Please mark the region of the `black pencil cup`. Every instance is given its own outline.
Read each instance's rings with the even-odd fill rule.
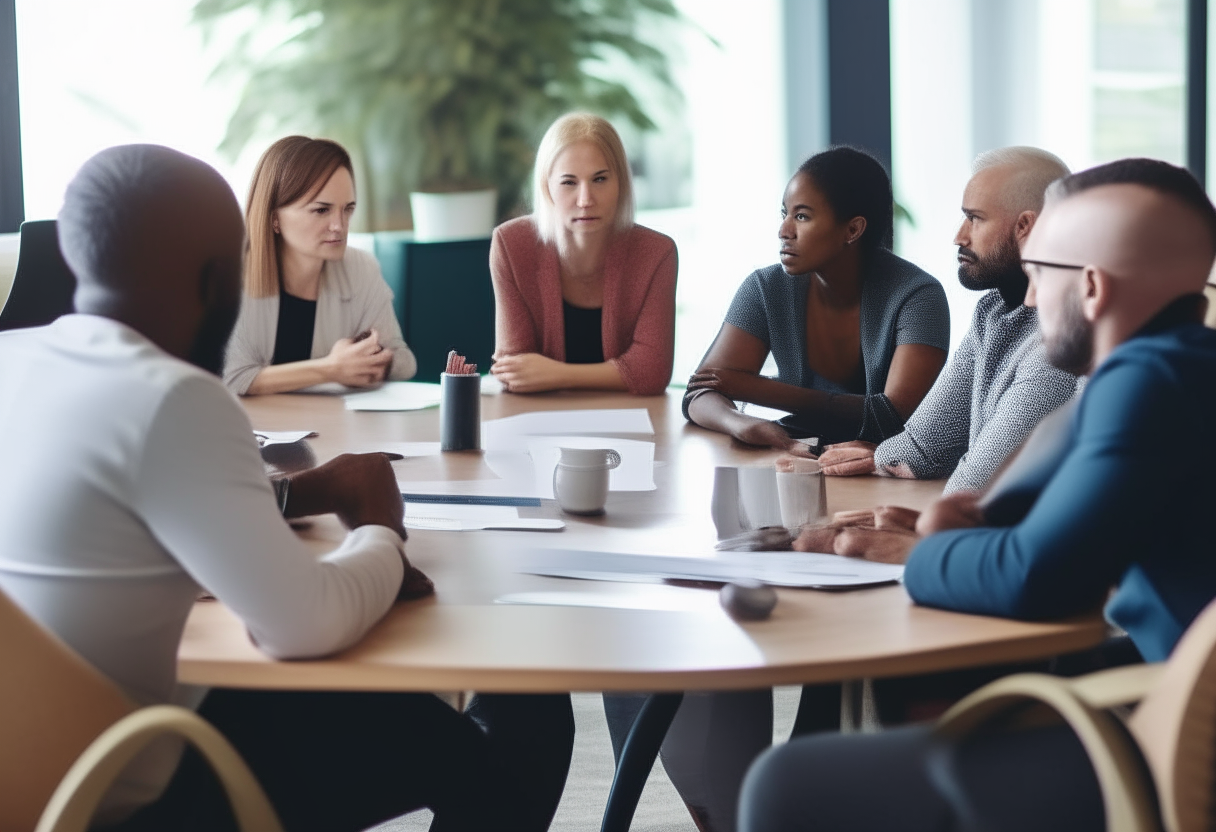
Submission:
[[[457,375],[441,373],[440,429],[441,451],[480,450],[480,409],[481,377],[475,374]]]

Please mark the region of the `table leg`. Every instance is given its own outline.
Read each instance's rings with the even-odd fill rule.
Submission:
[[[628,832],[642,791],[667,732],[683,699],[684,693],[649,694],[635,720],[622,749],[602,821],[601,832]]]

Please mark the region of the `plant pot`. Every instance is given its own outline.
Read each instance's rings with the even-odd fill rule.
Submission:
[[[490,237],[495,224],[497,191],[493,189],[476,191],[443,193],[411,192],[410,203],[413,218],[414,240],[420,242],[433,242]]]

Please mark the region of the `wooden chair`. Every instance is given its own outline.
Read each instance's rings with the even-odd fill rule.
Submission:
[[[937,735],[956,740],[991,722],[1021,713],[1023,721],[1032,716],[1027,706],[1035,704],[1040,718],[1045,708],[1069,724],[1078,736],[1093,765],[1102,793],[1109,832],[1198,832],[1216,829],[1216,605],[1213,601],[1192,623],[1167,662],[1116,668],[1073,679],[1023,673],[1001,679],[964,699],[944,715],[935,728]],[[1136,704],[1129,718],[1123,720],[1115,710]]]
[[[0,591],[0,653],[6,665],[0,676],[0,832],[85,832],[99,803],[128,762],[156,738],[173,733],[195,746],[211,764],[226,791],[241,829],[282,832],[273,809],[244,761],[221,734],[191,711],[166,705],[139,709],[111,682],[27,616]]]

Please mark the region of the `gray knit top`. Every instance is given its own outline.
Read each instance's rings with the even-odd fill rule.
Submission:
[[[874,454],[877,467],[906,464],[918,479],[950,476],[944,493],[965,489],[981,490],[1011,452],[1016,450],[1044,416],[1072,398],[1080,380],[1046,362],[1035,309],[1020,304],[1010,307],[995,288],[983,296],[977,305],[970,330],[923,401],[908,420],[903,432],[881,443]]]
[[[863,264],[860,309],[860,335],[866,398],[863,421],[861,425],[827,424],[818,413],[797,414],[787,422],[801,432],[819,435],[829,442],[859,438],[879,442],[903,429],[903,421],[883,394],[894,351],[901,344],[924,344],[948,351],[950,340],[949,306],[940,283],[922,269],[882,248],[867,254]],[[839,394],[857,393],[815,373],[809,365],[806,352],[806,306],[811,275],[789,275],[777,264],[753,272],[741,283],[724,321],[765,342],[777,363],[779,382]],[[686,417],[688,404],[698,391],[690,391],[683,402]]]

